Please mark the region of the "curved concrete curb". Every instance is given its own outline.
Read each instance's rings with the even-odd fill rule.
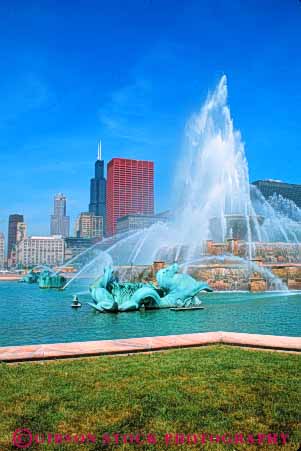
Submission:
[[[254,347],[259,348],[263,348],[276,350],[301,351],[301,337],[294,337],[278,336],[266,335],[250,334],[227,332],[220,332],[220,343],[228,344],[233,345]]]
[[[266,335],[246,334],[220,331],[215,332],[149,337],[123,339],[81,342],[49,344],[20,346],[0,347],[0,362],[16,362],[37,360],[70,358],[87,356],[108,355],[154,351],[178,348],[188,348],[220,343],[239,346],[243,346],[261,348],[274,350],[301,351],[301,337],[296,337],[274,336]]]

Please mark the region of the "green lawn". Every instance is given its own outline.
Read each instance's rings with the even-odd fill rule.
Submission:
[[[297,451],[301,439],[300,426],[301,387],[300,382],[301,360],[299,355],[283,353],[259,351],[222,346],[210,346],[201,348],[116,357],[106,357],[12,365],[0,364],[0,451],[15,449],[12,445],[12,434],[14,430],[25,427],[36,433],[95,434],[98,442],[81,444],[69,443],[40,445],[36,444],[27,449],[58,450],[129,450],[133,449],[158,451],[163,450],[271,450],[280,449]],[[248,444],[234,444],[228,445],[217,443],[176,445],[172,443],[165,445],[164,434],[173,434],[172,441],[176,433],[195,434],[205,433],[216,435],[241,433],[254,435],[281,432],[288,433],[290,442],[287,446]],[[154,434],[157,444],[101,444],[104,433],[112,434]]]

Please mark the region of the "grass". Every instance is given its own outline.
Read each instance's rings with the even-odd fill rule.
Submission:
[[[299,355],[282,353],[257,351],[219,345],[196,349],[176,350],[165,352],[116,357],[105,357],[13,365],[0,364],[0,451],[16,449],[12,444],[12,432],[19,428],[27,428],[35,433],[90,434],[97,435],[97,443],[68,443],[40,445],[34,444],[29,449],[58,450],[150,450],[154,451],[167,450],[271,450],[280,449],[297,451],[299,442],[301,442],[300,427],[301,388],[300,384],[301,360]],[[289,444],[285,446],[262,444],[230,444],[213,443],[177,445],[173,442],[166,446],[164,439],[166,433],[199,433],[222,434],[226,433],[263,434],[281,432],[289,433]],[[103,444],[101,439],[104,433],[112,434],[141,433],[154,433],[157,444]]]

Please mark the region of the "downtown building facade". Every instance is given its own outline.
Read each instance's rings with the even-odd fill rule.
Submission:
[[[148,228],[153,225],[160,222],[164,222],[165,223],[170,222],[170,217],[166,215],[162,214],[154,215],[134,214],[130,214],[117,219],[116,228],[116,233],[121,233],[143,229]]]
[[[26,267],[30,267],[38,265],[46,265],[50,266],[61,265],[64,263],[64,251],[65,247],[64,238],[61,236],[33,236],[20,241],[17,245],[16,251],[17,259],[17,264]]]
[[[18,263],[18,255],[17,257],[18,244],[22,241],[27,238],[27,224],[23,222],[18,222],[17,225],[16,242],[12,249],[11,253],[10,258],[8,261],[10,267],[16,267]]]
[[[117,231],[117,220],[122,217],[128,215],[154,215],[154,163],[150,161],[137,160],[118,158],[114,158],[107,164],[107,184],[106,207],[106,231],[108,236],[114,235]]]
[[[8,241],[7,256],[9,266],[11,263],[10,261],[12,256],[12,252],[15,248],[17,241],[17,235],[18,223],[24,223],[24,216],[19,214],[13,214],[9,216],[8,229]]]
[[[97,238],[89,238],[73,237],[69,237],[65,239],[65,254],[64,258],[65,262],[66,262],[84,251],[88,249],[99,241]]]
[[[27,224],[23,222],[19,222],[17,225],[16,243],[17,244],[21,241],[27,238]]]
[[[0,233],[0,270],[5,268],[5,240],[4,235],[1,231]]]
[[[103,216],[96,216],[92,213],[88,212],[82,212],[77,219],[75,225],[75,230],[74,230],[76,238],[84,238],[89,239],[96,238],[101,241],[103,237]]]
[[[285,183],[281,181],[277,180],[268,179],[266,180],[259,180],[251,183],[256,186],[265,198],[267,199],[276,194],[281,196],[292,201],[301,209],[301,184],[293,184]]]
[[[58,193],[54,198],[54,212],[52,216],[51,214],[50,233],[52,235],[60,235],[66,238],[69,236],[70,222],[70,218],[66,214],[66,197],[62,193]]]

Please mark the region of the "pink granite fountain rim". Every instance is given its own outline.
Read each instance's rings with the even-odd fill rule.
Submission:
[[[231,345],[246,347],[254,347],[260,349],[281,350],[301,352],[301,337],[294,337],[252,334],[231,332],[217,331],[219,332],[213,332],[160,336],[122,339],[79,342],[46,344],[14,346],[0,347],[0,362],[14,362],[57,359],[81,357],[88,356],[125,354],[156,351],[177,348],[183,348],[196,347],[221,343]]]

